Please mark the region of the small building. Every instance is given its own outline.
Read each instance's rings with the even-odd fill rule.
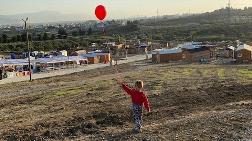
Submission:
[[[86,50],[78,50],[76,51],[69,51],[69,55],[72,56],[80,56],[87,53]]]
[[[70,56],[66,57],[64,56],[60,57],[56,56],[58,57],[46,58],[39,58],[33,61],[34,62],[36,63],[36,67],[38,72],[43,71],[55,70],[68,68],[71,67],[77,67],[77,65],[80,65],[84,63],[86,64],[87,62],[87,58],[78,56]]]
[[[5,57],[5,55],[0,54],[0,59],[6,58]]]
[[[98,54],[93,53],[89,53],[87,54],[81,55],[82,57],[86,57],[88,61],[89,64],[96,64],[100,63],[100,60],[98,56],[96,55]]]
[[[98,56],[100,63],[106,63],[110,62],[111,57],[110,54],[111,53],[96,53],[97,57]]]
[[[24,59],[2,59],[0,60],[1,72],[2,78],[9,78],[18,76],[19,77],[29,75],[29,67],[28,67],[29,65],[28,60]],[[35,63],[31,62],[31,67],[33,73],[35,69]]]
[[[24,59],[25,58],[24,53],[20,52],[15,52],[17,53],[11,53],[10,55],[12,60],[13,59]]]
[[[239,45],[236,51],[237,56],[236,59],[237,57],[237,62],[244,63],[251,63],[252,59],[252,46],[246,45],[248,44],[242,44],[244,45]]]
[[[139,44],[137,47],[136,45],[137,51],[138,54],[142,54],[145,53],[146,50],[150,50],[149,49],[150,46],[146,43],[143,43]]]
[[[62,50],[61,52],[60,50],[60,55],[64,56],[68,56],[68,52],[66,50]]]
[[[229,46],[226,48],[227,52],[227,56],[228,58],[232,58],[235,59],[235,47],[233,46]]]
[[[194,62],[205,62],[210,60],[212,56],[211,54],[212,54],[211,50],[209,47],[196,45],[196,46],[189,44],[185,44],[185,45],[170,49],[158,49],[153,51],[152,54],[152,61],[155,63],[165,63],[175,61]]]
[[[153,51],[152,54],[152,62],[157,63],[168,63],[172,61],[178,61],[182,60],[182,49],[180,48],[174,48],[170,49],[158,49]]]
[[[205,47],[201,47],[199,48],[187,49],[183,49],[182,54],[182,59],[187,62],[206,62],[210,60],[211,56],[211,52],[209,48]]]
[[[101,51],[97,50],[96,51],[90,52],[86,54],[81,55],[81,56],[86,57],[87,57],[89,63],[92,64],[102,63],[106,63],[110,62],[111,58],[111,57],[110,53],[105,53]]]

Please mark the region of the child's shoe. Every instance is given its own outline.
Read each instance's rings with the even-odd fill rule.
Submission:
[[[138,128],[133,128],[132,131],[134,134],[137,134],[142,132],[142,130]]]

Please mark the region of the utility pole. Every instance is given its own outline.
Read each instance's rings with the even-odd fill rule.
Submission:
[[[228,20],[231,24],[231,0],[229,0],[228,5]]]
[[[24,20],[23,18],[22,21],[23,21],[25,25],[26,35],[27,43],[28,51],[28,55],[29,69],[30,81],[32,81],[32,78],[31,65],[30,53],[31,51],[30,52],[29,39],[28,29],[27,25],[28,17]]]

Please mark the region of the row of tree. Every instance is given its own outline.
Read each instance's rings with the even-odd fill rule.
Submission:
[[[24,32],[23,34],[10,37],[6,34],[2,34],[2,36],[0,38],[0,43],[4,43],[17,42],[25,42],[27,37],[27,36]],[[28,38],[32,39],[31,38],[31,35],[29,33]]]
[[[35,41],[30,43],[30,46],[32,51],[44,51],[61,50],[68,50],[73,48],[77,45],[72,42],[67,41],[69,40],[49,40],[47,41]],[[0,44],[0,51],[5,52],[13,52],[11,51],[21,52],[28,51],[28,49],[26,43],[22,42],[18,42],[20,43],[14,43]]]
[[[91,27],[88,29],[88,30],[80,28],[77,29],[72,31],[72,36],[76,37],[79,36],[92,35],[93,33],[93,31]]]
[[[43,41],[59,39],[66,39],[68,35],[67,30],[63,28],[59,28],[58,32],[57,34],[53,34],[45,32],[44,33],[36,34],[29,34],[28,37],[30,41]],[[26,38],[26,33],[22,33],[22,34],[15,35],[10,37],[6,34],[2,34],[0,37],[0,43],[10,43],[21,42],[25,42],[27,37]],[[72,36],[77,36],[92,35],[93,31],[92,28],[90,28],[86,31],[85,29],[80,29],[72,31]]]

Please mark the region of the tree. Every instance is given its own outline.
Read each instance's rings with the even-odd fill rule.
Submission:
[[[64,35],[67,36],[67,34],[66,30],[62,27],[60,27],[58,31],[59,36],[60,35]]]
[[[51,38],[51,40],[55,40],[56,36],[55,38],[55,34],[51,34],[50,40]]]
[[[72,36],[76,36],[74,37],[78,36],[78,32],[76,31],[72,31]]]
[[[27,40],[27,34],[25,33],[24,32],[21,36],[21,40],[22,42],[26,42]],[[28,34],[28,37],[29,41],[32,41],[32,35],[30,34]]]
[[[18,37],[14,36],[11,38],[11,42],[17,42],[17,38]]]
[[[37,40],[40,41],[42,40],[42,35],[40,34],[37,35]]]
[[[86,31],[80,28],[79,31],[79,35],[82,36],[86,34]]]
[[[21,35],[17,35],[17,40],[18,42],[22,41]]]
[[[45,32],[43,35],[43,40],[45,41],[49,39],[48,34]]]
[[[32,41],[32,35],[30,34],[28,34],[28,37],[29,41]]]
[[[92,28],[90,26],[88,30],[88,35],[91,35],[92,33]]]
[[[23,33],[21,36],[21,41],[24,42],[25,42],[27,37],[26,38],[26,33]]]
[[[3,34],[2,37],[2,41],[3,43],[7,43],[8,39],[8,38],[7,34]]]

